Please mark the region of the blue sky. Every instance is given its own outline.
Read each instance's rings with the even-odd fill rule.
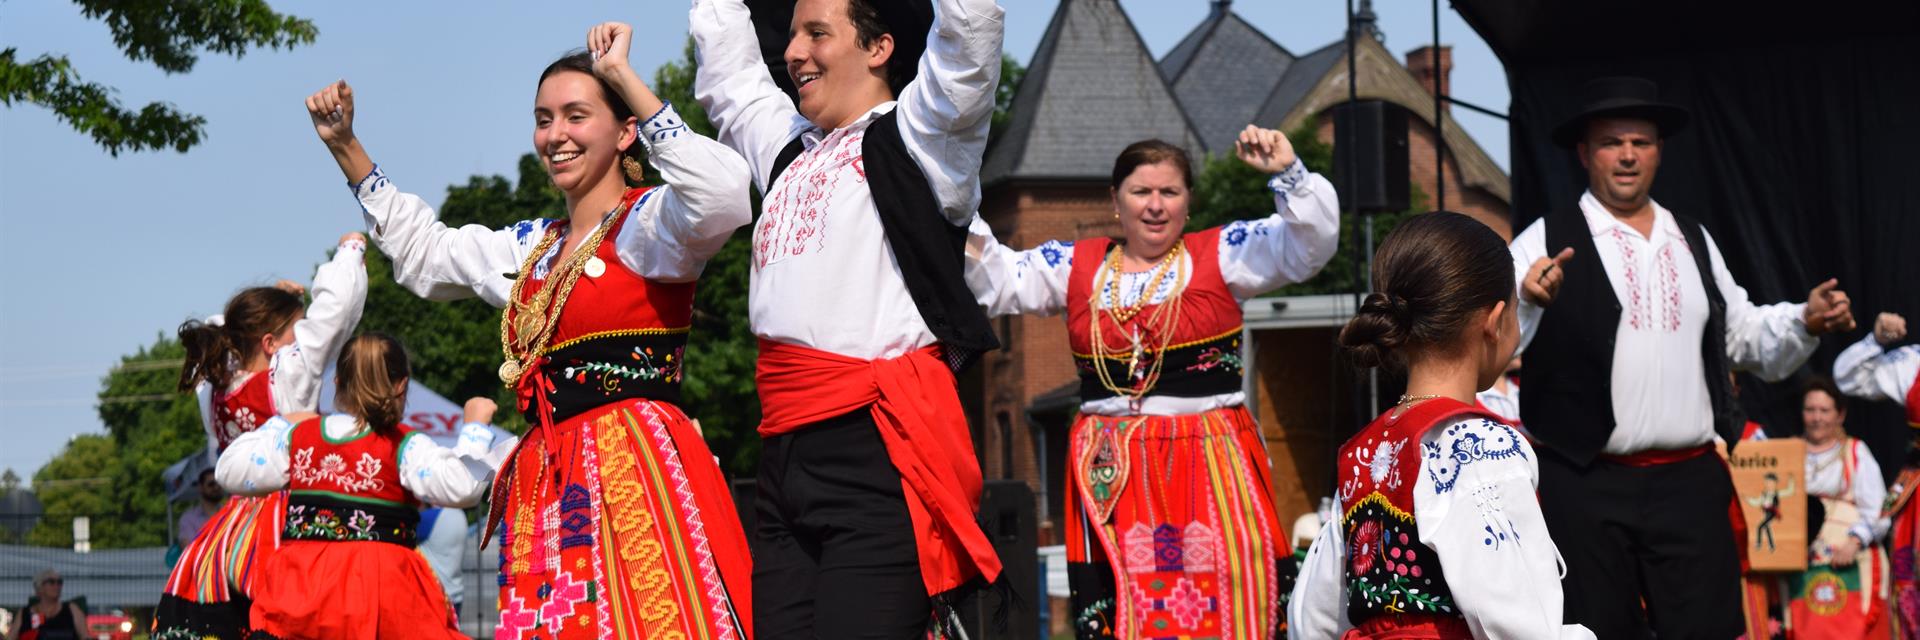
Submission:
[[[18,47],[20,59],[65,52],[84,79],[114,86],[129,107],[160,99],[208,119],[205,142],[190,151],[108,154],[37,106],[0,108],[0,320],[0,465],[27,477],[77,434],[103,432],[92,406],[103,375],[117,360],[189,318],[215,313],[234,290],[284,277],[305,282],[341,233],[360,228],[358,209],[308,123],[302,103],[306,95],[339,77],[349,79],[359,96],[358,134],[395,183],[438,204],[446,187],[475,174],[512,174],[517,156],[531,149],[530,106],[537,74],[553,57],[583,44],[586,29],[601,20],[623,20],[637,27],[632,64],[646,74],[682,52],[688,4],[678,1],[628,2],[506,3],[478,11],[442,3],[275,3],[316,23],[321,34],[315,44],[288,51],[256,50],[240,60],[208,53],[190,74],[171,76],[121,55],[104,24],[82,18],[77,5],[53,0],[0,1],[0,47]],[[1233,10],[1288,49],[1301,54],[1341,38],[1344,1],[1242,0]],[[1443,8],[1441,42],[1454,45],[1454,95],[1504,112],[1508,99],[1505,76],[1491,50],[1450,10]],[[1125,0],[1121,1],[1157,58],[1206,17],[1206,0]],[[1384,0],[1376,5],[1388,49],[1401,54],[1430,41],[1429,2]],[[1025,63],[1033,53],[1058,0],[1001,0],[1008,9],[1006,50]],[[1464,127],[1505,167],[1508,131],[1499,120],[1455,109]]]

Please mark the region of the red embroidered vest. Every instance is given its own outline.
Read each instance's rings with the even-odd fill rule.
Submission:
[[[543,416],[555,423],[618,400],[640,398],[678,402],[686,342],[690,328],[695,282],[669,283],[646,279],[625,266],[616,252],[616,240],[633,207],[647,197],[649,188],[628,189],[622,204],[622,213],[615,216],[600,245],[593,249],[597,265],[592,263],[576,282],[559,317],[557,329],[537,367],[523,378],[520,389],[521,409],[530,424],[541,424]],[[530,276],[520,292],[522,301],[530,300],[546,280]],[[557,234],[564,228],[564,221],[548,225],[546,233]],[[540,415],[543,402],[549,408],[550,416]],[[505,313],[514,315],[511,305]]]
[[[271,371],[260,371],[252,374],[235,390],[230,393],[215,389],[212,398],[212,417],[213,431],[220,451],[224,451],[237,437],[254,430],[278,413],[274,405],[271,390]]]
[[[1434,550],[1419,541],[1413,493],[1421,471],[1422,439],[1428,430],[1466,414],[1501,421],[1495,415],[1453,399],[1437,398],[1418,403],[1396,418],[1390,409],[1342,445],[1337,460],[1342,529],[1344,533],[1349,619],[1357,626],[1372,622],[1430,623],[1435,618],[1460,618]],[[1486,450],[1518,449],[1518,442],[1483,444]],[[1436,476],[1435,481],[1450,486],[1454,476]],[[1435,451],[1432,456],[1452,455]]]
[[[378,541],[413,546],[419,517],[416,499],[401,485],[398,455],[401,446],[412,431],[401,426],[397,435],[384,435],[369,429],[336,442],[325,434],[321,418],[315,417],[295,426],[290,434],[289,501],[284,538],[288,540],[347,541]]]
[[[1123,354],[1101,358],[1094,354],[1091,320],[1096,315],[1091,301],[1095,277],[1104,269],[1109,250],[1116,245],[1106,237],[1077,241],[1066,297],[1069,341],[1081,380],[1081,397],[1083,401],[1117,396],[1101,382],[1095,366],[1106,367],[1109,380],[1137,386],[1154,359],[1162,359],[1160,377],[1150,394],[1181,397],[1203,397],[1234,392],[1242,388],[1242,359],[1240,349],[1242,311],[1219,271],[1218,252],[1221,227],[1184,235],[1182,239],[1191,262],[1191,272],[1180,295],[1181,305],[1172,337],[1157,335],[1147,321],[1162,304],[1146,304],[1122,327],[1106,314],[1099,314],[1102,338],[1109,353]],[[1129,356],[1136,331],[1144,355],[1137,363]],[[1149,298],[1155,293],[1148,290],[1140,295]],[[1164,352],[1158,351],[1163,341],[1168,345]]]

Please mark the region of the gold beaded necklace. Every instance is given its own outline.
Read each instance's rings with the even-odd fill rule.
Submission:
[[[1139,299],[1131,305],[1122,305],[1118,296],[1123,271],[1120,247],[1112,248],[1101,269],[1095,273],[1094,291],[1088,303],[1092,309],[1089,332],[1096,376],[1104,387],[1118,396],[1128,398],[1130,405],[1136,412],[1141,401],[1156,385],[1164,363],[1163,356],[1178,326],[1187,276],[1186,270],[1172,268],[1184,251],[1183,241],[1169,251],[1149,277]],[[1147,345],[1142,343],[1139,324],[1133,328],[1128,347],[1128,385],[1115,382],[1106,365],[1109,360],[1119,360],[1123,357],[1108,345],[1104,337],[1102,314],[1123,330],[1141,311],[1169,277],[1174,278],[1173,286],[1164,302],[1156,306],[1142,324],[1156,332],[1161,344],[1151,350],[1151,362],[1142,363],[1149,355]],[[1108,303],[1106,309],[1101,307],[1103,295]]]
[[[516,386],[551,340],[558,324],[558,317],[587,262],[592,259],[616,215],[626,207],[625,198],[605,214],[599,226],[560,265],[556,266],[530,300],[522,302],[523,287],[532,276],[534,266],[564,234],[555,231],[547,233],[529,254],[513,284],[509,298],[509,306],[502,316],[500,336],[505,360],[499,370],[500,379],[509,387]]]

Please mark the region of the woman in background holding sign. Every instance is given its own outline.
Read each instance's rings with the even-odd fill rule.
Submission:
[[[1882,549],[1875,543],[1887,528],[1880,515],[1886,493],[1878,465],[1862,441],[1847,436],[1844,427],[1846,411],[1843,396],[1829,380],[1815,379],[1803,394],[1802,415],[1807,446],[1805,485],[1809,496],[1818,498],[1826,514],[1809,546],[1809,569],[1787,577],[1788,628],[1793,638],[1853,638],[1888,637],[1890,633],[1887,609],[1888,562]]]

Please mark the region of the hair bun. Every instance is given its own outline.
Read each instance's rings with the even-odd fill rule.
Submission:
[[[1404,344],[1411,319],[1411,307],[1405,298],[1386,292],[1373,292],[1365,298],[1354,316],[1343,329],[1339,337],[1340,343],[1349,350],[1356,364],[1364,368],[1383,366],[1393,361],[1396,350]]]

